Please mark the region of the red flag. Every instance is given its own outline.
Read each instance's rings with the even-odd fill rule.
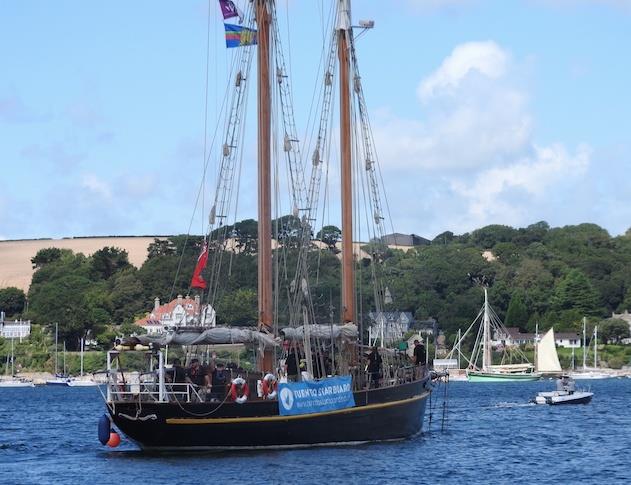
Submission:
[[[205,289],[207,285],[201,274],[203,270],[206,266],[208,258],[208,247],[206,242],[203,247],[202,251],[198,258],[198,261],[195,268],[191,282],[191,287]]]

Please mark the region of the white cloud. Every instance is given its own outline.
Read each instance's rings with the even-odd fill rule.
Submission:
[[[111,199],[112,195],[112,191],[108,183],[94,174],[83,174],[81,181],[81,186],[86,189],[90,192],[103,198],[107,199]]]
[[[418,231],[429,236],[447,230],[461,233],[491,223],[526,225],[536,220],[549,219],[555,209],[548,204],[549,195],[574,197],[572,184],[584,178],[590,165],[591,149],[585,144],[571,151],[561,143],[544,146],[536,143],[527,87],[527,62],[514,61],[509,53],[495,42],[468,42],[457,46],[436,70],[420,81],[417,92],[420,102],[419,119],[400,119],[390,113],[382,113],[375,124],[375,135],[383,168],[398,190],[389,192],[396,222],[403,222],[402,230]],[[423,195],[417,206],[411,206],[406,198],[421,187]]]
[[[469,74],[476,72],[490,79],[497,79],[505,74],[509,60],[509,55],[494,42],[488,41],[484,42],[470,42],[457,46],[436,71],[426,78],[419,86],[418,93],[422,100],[427,101],[436,95],[453,93],[461,84]]]

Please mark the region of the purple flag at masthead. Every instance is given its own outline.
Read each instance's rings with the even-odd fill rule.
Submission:
[[[224,20],[229,18],[236,17],[240,17],[239,11],[235,5],[232,0],[219,0],[219,2],[224,19]]]

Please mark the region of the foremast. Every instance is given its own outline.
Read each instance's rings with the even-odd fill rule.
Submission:
[[[355,321],[355,305],[353,259],[353,242],[352,237],[353,231],[352,198],[353,191],[352,174],[351,127],[350,70],[350,54],[352,38],[352,29],[350,19],[350,0],[339,0],[338,11],[338,58],[340,69],[340,129],[341,171],[342,253],[342,322],[346,323]]]

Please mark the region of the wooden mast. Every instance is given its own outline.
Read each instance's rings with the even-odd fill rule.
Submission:
[[[271,109],[270,102],[269,51],[269,34],[270,18],[268,9],[267,0],[257,0],[256,8],[258,55],[258,217],[258,310],[259,326],[271,329],[272,325],[272,264],[271,241],[271,179],[270,146]]]
[[[350,81],[349,77],[350,63],[350,38],[352,34],[350,22],[350,0],[339,0],[338,37],[338,57],[340,69],[340,128],[341,162],[342,234],[342,323],[355,321],[353,254],[353,243],[352,236],[353,228],[352,205],[352,174],[350,108]]]
[[[256,0],[258,83],[257,81],[258,103],[258,321],[260,330],[272,331],[273,320],[272,309],[272,268],[271,231],[271,154],[270,146],[271,130],[271,97],[270,74],[270,14],[267,0]],[[270,352],[265,352],[261,363],[261,370],[272,370],[272,360]]]

